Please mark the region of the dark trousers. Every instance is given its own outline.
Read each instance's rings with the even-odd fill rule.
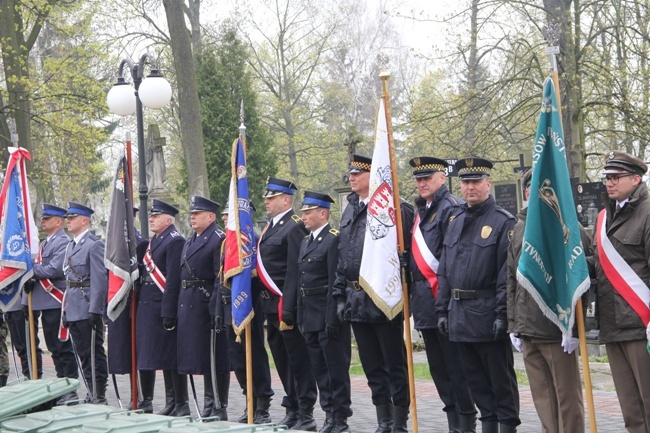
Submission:
[[[251,322],[251,356],[253,380],[253,393],[255,397],[270,397],[274,395],[271,385],[271,380],[268,356],[264,344],[264,315],[260,313],[255,315]],[[231,366],[241,387],[245,394],[247,389],[246,366],[246,345],[245,332],[241,332],[241,343],[236,342],[236,336],[232,326],[227,326]]]
[[[473,398],[480,412],[480,421],[497,421],[501,423],[515,426],[520,424],[519,413],[519,396],[514,366],[512,347],[509,338],[501,341],[476,343],[457,343],[462,366]]]
[[[311,363],[318,387],[321,408],[326,412],[330,412],[335,416],[350,417],[352,413],[351,406],[351,392],[349,371],[351,356],[351,329],[349,323],[345,323],[340,326],[338,338],[330,339],[324,330],[313,332],[308,332],[304,334]]]
[[[266,314],[267,322],[267,339],[276,367],[284,388],[286,395],[283,399],[282,406],[305,410],[312,409],[316,401],[317,389],[313,372],[310,363],[305,361],[309,359],[305,340],[296,327],[290,330],[280,331],[279,326],[278,316],[273,314]]]
[[[469,389],[460,361],[457,345],[449,341],[448,337],[439,333],[437,329],[420,329],[425,345],[426,353],[430,372],[441,400],[444,404],[443,412],[455,411],[462,414],[472,414],[476,413]]]
[[[406,352],[403,336],[403,324],[401,316],[388,323],[366,323],[352,322],[352,328],[358,345],[359,355],[371,392],[373,405],[378,406],[392,404],[396,406],[405,408],[410,406],[410,398],[407,375]]]
[[[104,341],[104,331],[97,331],[95,337],[95,368],[96,384],[93,384],[92,377],[91,350],[94,350],[91,346],[91,326],[89,320],[81,320],[79,321],[69,322],[69,327],[70,333],[82,366],[84,376],[90,387],[96,386],[98,397],[105,391],[107,385],[108,375],[108,371],[107,358],[103,347]],[[91,388],[87,392],[92,393]]]
[[[29,350],[28,337],[26,330],[26,319],[22,310],[5,313],[7,324],[8,322],[12,344],[16,351],[21,361],[22,372],[25,377],[31,378],[31,372],[29,371],[28,350]],[[42,377],[42,351],[39,345],[39,340],[38,335],[36,332],[37,362],[37,372],[39,377]]]
[[[35,325],[35,331],[38,335],[39,328],[38,323],[39,316],[43,329],[43,333],[47,348],[51,353],[57,376],[60,378],[78,378],[78,368],[74,356],[74,352],[70,340],[66,341],[60,341],[58,337],[61,315],[61,310],[57,308],[39,311],[34,311]]]

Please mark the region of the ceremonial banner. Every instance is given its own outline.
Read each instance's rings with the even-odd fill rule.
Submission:
[[[39,244],[38,239],[38,232],[33,218],[24,159],[32,159],[27,149],[9,147],[10,157],[0,196],[0,310],[6,311],[17,301],[21,298],[20,290],[26,280],[30,279],[33,275],[32,259],[37,256]]]
[[[239,139],[233,143],[232,160],[232,174],[228,202],[228,217],[224,252],[224,284],[231,287],[233,328],[238,336],[254,316],[251,289],[252,270],[256,268],[255,236],[253,226],[252,210],[250,205],[248,187],[245,152],[243,142]]]
[[[396,219],[394,203],[392,177],[386,113],[383,99],[381,99],[377,120],[375,142],[370,175],[369,201],[367,205],[367,224],[359,276],[359,283],[375,304],[389,319],[393,319],[402,309],[402,289],[400,264],[398,256]]]
[[[569,179],[562,126],[553,81],[548,77],[544,84],[543,98],[533,153],[533,170],[525,231],[523,241],[522,251],[517,270],[517,280],[534,298],[545,315],[560,328],[563,334],[570,337],[575,319],[575,306],[580,297],[590,287],[590,282],[585,254],[583,248]]]
[[[108,272],[108,298],[107,315],[112,320],[116,320],[126,305],[132,285],[139,276],[136,248],[137,244],[133,213],[133,206],[130,183],[125,155],[118,164],[114,180],[110,206],[111,210],[107,228],[104,264]]]

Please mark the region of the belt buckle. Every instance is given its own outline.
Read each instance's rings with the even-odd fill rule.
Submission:
[[[452,298],[455,300],[459,301],[461,299],[460,294],[460,289],[453,289],[452,292]]]
[[[182,288],[185,289],[189,286],[187,286],[187,281],[185,280],[183,280],[181,284]]]
[[[269,296],[268,290],[264,290],[262,291],[261,291],[260,295],[262,298],[267,300],[270,299],[270,294]]]
[[[353,281],[353,289],[356,291],[361,291],[362,289],[358,281]]]

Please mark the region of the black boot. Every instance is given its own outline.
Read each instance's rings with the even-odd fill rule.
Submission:
[[[516,426],[509,425],[500,423],[499,426],[499,432],[502,433],[516,433],[517,429]]]
[[[106,405],[107,405],[106,394],[106,390],[107,384],[105,381],[104,383],[98,384],[97,385],[97,389],[96,398],[93,402],[93,404]]]
[[[282,421],[281,421],[277,424],[287,426],[287,429],[292,429],[294,425],[298,422],[298,411],[296,408],[288,407],[286,409],[286,414]]]
[[[498,423],[495,421],[482,421],[482,433],[498,433]]]
[[[165,405],[163,409],[157,413],[160,415],[169,415],[173,412],[175,405],[175,399],[174,386],[172,376],[172,371],[168,370],[164,370],[163,372],[165,391]]]
[[[204,406],[199,418],[207,418],[212,416],[212,413],[215,409],[214,398],[214,394],[210,375],[204,375]]]
[[[291,429],[297,430],[306,431],[313,431],[313,432],[317,431],[317,426],[315,421],[313,417],[313,407],[307,409],[300,409],[299,414],[298,420]]]
[[[214,409],[211,416],[218,416],[220,421],[227,421],[228,419],[227,411],[229,394],[230,380],[231,377],[230,372],[222,374],[217,374],[216,381],[220,407]]]
[[[459,431],[462,433],[476,433],[476,414],[458,414],[459,418]]]
[[[267,424],[272,422],[272,420],[269,412],[271,397],[257,397],[255,403],[254,424]]]
[[[375,433],[392,433],[393,424],[392,409],[392,404],[385,405],[375,406],[376,410],[378,426]]]
[[[190,414],[188,392],[187,375],[183,374],[178,374],[175,370],[171,374],[174,391],[175,407],[169,416],[178,417],[189,416]]]
[[[141,391],[142,393],[142,400],[138,402],[138,409],[143,411],[145,413],[153,413],[153,399],[155,383],[155,371],[151,370],[144,371],[139,371]]]
[[[351,433],[351,429],[347,423],[347,418],[346,416],[336,415],[334,418],[334,424],[330,433]]]
[[[446,414],[448,422],[449,433],[457,433],[461,432],[460,427],[459,415],[456,411],[452,410],[448,411]]]
[[[321,428],[319,429],[319,433],[331,433],[332,430],[334,426],[334,417],[332,413],[330,412],[326,412],[326,416],[325,421]]]
[[[393,406],[393,428],[392,433],[408,433],[407,423],[408,419],[409,412],[409,408],[405,407]]]
[[[2,387],[6,386],[8,378],[8,376],[6,375],[0,375],[0,387]]]

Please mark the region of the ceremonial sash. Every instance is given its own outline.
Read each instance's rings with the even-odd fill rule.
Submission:
[[[420,216],[418,212],[415,219],[413,234],[412,235],[412,250],[413,256],[419,270],[429,283],[431,287],[434,298],[437,298],[438,285],[437,270],[439,265],[439,261],[430,250],[426,243],[419,225],[420,223]]]
[[[60,341],[67,341],[69,338],[69,333],[68,329],[64,327],[62,319],[63,315],[63,303],[65,292],[54,285],[49,278],[42,278],[44,279],[39,279],[39,281],[45,291],[57,301],[61,306],[61,316],[59,329],[58,333],[58,337]],[[39,249],[36,260],[37,265],[42,263],[42,250],[44,242]]]
[[[153,281],[163,294],[166,286],[166,278],[155,264],[152,257],[150,249],[151,242],[147,249],[143,259],[144,264],[146,269]]]
[[[639,316],[646,327],[650,321],[650,290],[647,286],[617,251],[607,236],[606,231],[606,211],[602,210],[598,217],[597,227],[598,255],[601,266],[607,278],[612,286],[625,300]]]
[[[258,277],[267,289],[276,296],[280,297],[278,305],[278,319],[280,323],[280,330],[290,329],[293,327],[289,327],[285,324],[283,324],[282,309],[283,294],[266,270],[260,252],[260,244],[265,233],[269,226],[268,222],[260,236],[257,247],[257,259],[256,268]]]

